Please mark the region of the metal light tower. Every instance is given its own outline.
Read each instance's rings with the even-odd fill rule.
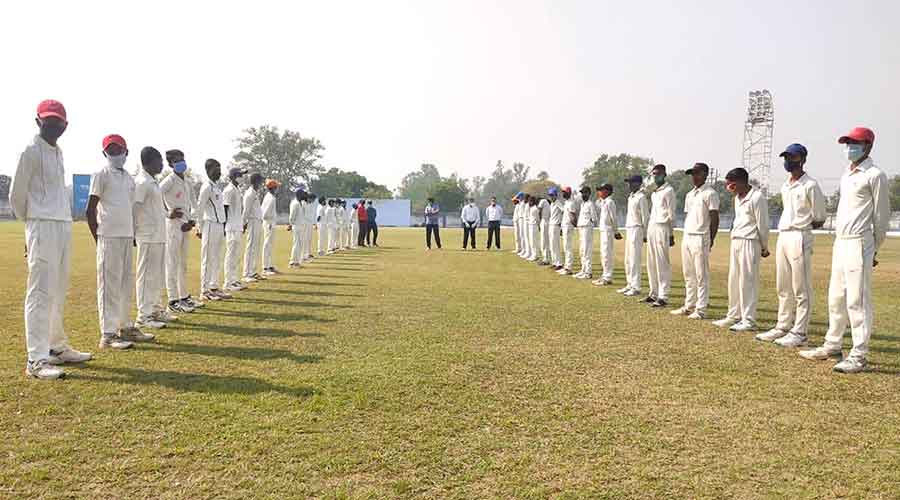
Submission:
[[[768,196],[770,184],[770,172],[772,160],[772,150],[774,126],[774,109],[772,95],[766,88],[762,90],[749,92],[747,117],[745,122],[742,152],[742,165],[749,173],[751,177],[756,179],[764,193]]]

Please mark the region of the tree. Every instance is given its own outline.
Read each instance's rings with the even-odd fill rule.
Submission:
[[[428,193],[428,197],[433,197],[443,210],[453,211],[460,210],[464,204],[468,190],[466,180],[458,177],[455,173],[449,177],[442,179],[433,185]]]
[[[583,186],[588,186],[592,189],[603,184],[611,184],[614,188],[612,197],[618,207],[623,214],[627,206],[627,199],[629,192],[628,186],[624,179],[632,175],[640,175],[646,177],[654,164],[651,158],[621,153],[617,155],[602,154],[595,160],[591,166],[583,170]],[[673,186],[678,194],[678,186],[673,183]],[[674,176],[669,176],[671,183]]]
[[[545,171],[540,171],[537,175],[537,180],[541,181],[545,181],[549,180],[549,174]]]
[[[325,169],[319,165],[324,147],[317,138],[301,136],[298,132],[288,130],[280,131],[278,127],[267,125],[252,127],[244,130],[242,135],[235,140],[239,151],[233,156],[234,164],[260,173],[265,177],[277,180],[282,185],[277,194],[277,206],[279,211],[286,211],[293,197],[291,190],[302,182],[308,182]]]
[[[423,210],[425,205],[425,201],[429,192],[435,184],[441,181],[441,177],[437,168],[432,164],[422,164],[419,169],[404,176],[398,189],[398,194],[400,198],[406,198],[411,200],[411,208],[416,211]]]
[[[890,203],[892,211],[900,211],[900,175],[895,175],[890,182]],[[1,195],[0,199],[2,199]]]
[[[485,199],[495,196],[508,213],[512,213],[512,207],[509,201],[519,190],[520,184],[515,182],[513,170],[504,168],[502,161],[498,160],[495,167],[490,176],[486,181],[482,190],[482,193]]]
[[[471,179],[471,187],[469,192],[469,196],[476,199],[476,200],[481,205],[485,200],[484,192],[483,190],[487,179],[482,176],[476,176]]]
[[[361,197],[367,199],[393,199],[393,193],[385,186],[376,184],[372,184],[363,191]]]
[[[350,172],[344,171],[337,168],[332,168],[310,181],[310,191],[317,194],[330,197],[334,196],[345,197],[367,197],[363,194],[370,191],[374,194],[378,194],[377,198],[392,198],[390,191],[386,186],[373,183],[364,176],[354,171]]]
[[[525,183],[528,179],[528,175],[530,168],[519,162],[517,162],[512,165],[513,179],[516,184],[520,186]]]
[[[521,191],[530,195],[540,197],[547,197],[548,190],[552,187],[560,187],[557,183],[547,178],[542,181],[540,178],[525,182],[521,187]]]

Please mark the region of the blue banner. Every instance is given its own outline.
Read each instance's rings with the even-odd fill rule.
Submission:
[[[91,177],[90,175],[74,174],[72,187],[73,197],[73,217],[80,218],[85,217],[86,208],[88,203]]]

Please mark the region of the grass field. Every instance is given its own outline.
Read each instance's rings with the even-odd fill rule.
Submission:
[[[494,498],[900,497],[900,299],[900,239],[888,240],[875,272],[876,330],[869,372],[853,376],[832,375],[829,363],[813,363],[770,345],[651,309],[619,295],[524,262],[510,253],[460,252],[461,230],[444,230],[445,250],[424,253],[422,229],[382,229],[381,248],[329,256],[256,286],[226,303],[214,303],[160,333],[158,343],[123,352],[98,352],[94,250],[85,224],[75,224],[73,269],[66,324],[74,347],[95,352],[95,361],[69,369],[65,381],[41,382],[24,378],[22,225],[0,223],[0,335],[0,498],[393,498],[397,497]],[[831,237],[818,236],[816,247],[813,341],[817,346],[824,334]],[[719,318],[726,309],[727,236],[720,236],[713,255],[711,316]],[[772,258],[764,260],[760,323],[770,326],[776,313]],[[290,233],[279,233],[277,262],[286,270]],[[684,296],[677,250],[673,304]],[[191,255],[191,283],[198,283],[199,246]],[[622,283],[622,244],[618,243],[616,283]]]

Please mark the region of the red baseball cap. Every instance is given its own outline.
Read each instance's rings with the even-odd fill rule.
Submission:
[[[66,122],[67,122],[67,116],[65,108],[61,102],[51,99],[40,102],[37,108],[37,114],[38,118],[55,117],[59,118]]]
[[[852,141],[859,141],[863,142],[874,143],[875,135],[871,129],[863,127],[857,127],[852,129],[849,133],[839,138],[837,142],[843,144]]]
[[[561,190],[570,194],[572,193],[572,188],[568,186],[564,188]]]
[[[117,144],[123,148],[127,149],[126,142],[122,136],[117,134],[110,134],[103,138],[102,147],[104,151],[112,144]]]

